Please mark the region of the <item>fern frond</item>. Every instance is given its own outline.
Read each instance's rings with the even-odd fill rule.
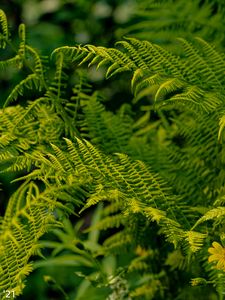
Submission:
[[[154,96],[156,100],[163,99],[168,95],[173,95],[167,100],[168,104],[174,104],[189,105],[192,110],[208,113],[213,110],[224,101],[218,94],[217,89],[223,87],[222,77],[220,75],[224,68],[224,59],[219,53],[204,49],[211,49],[210,45],[200,39],[196,39],[195,44],[188,42],[184,39],[180,39],[187,57],[185,58],[179,55],[175,55],[164,49],[147,41],[139,41],[131,37],[127,41],[122,41],[116,44],[121,45],[124,49],[123,51],[92,46],[89,45],[83,48],[78,48],[82,52],[88,52],[92,59],[98,57],[102,59],[102,63],[106,59],[109,64],[106,75],[115,73],[116,70],[121,71],[121,66],[127,66],[129,70],[134,72],[132,83],[132,87],[135,91],[136,97],[140,97],[139,95],[144,87],[151,85],[155,85],[156,91]],[[216,55],[216,61],[222,63],[220,73],[214,66],[214,56]],[[143,95],[151,94],[151,89],[147,89]],[[205,45],[203,49],[199,47],[203,42]],[[146,72],[151,74],[146,79]],[[88,55],[85,60],[91,60]],[[120,57],[123,57],[122,62]]]
[[[116,192],[115,199],[123,198],[124,194],[128,193],[129,197],[139,199],[144,203],[151,204],[156,207],[160,206],[163,207],[172,205],[173,201],[173,197],[170,196],[170,190],[159,177],[160,176],[151,173],[148,167],[139,161],[134,162],[125,155],[117,154],[117,160],[119,157],[119,162],[115,162],[111,157],[106,155],[95,148],[91,143],[77,139],[75,144],[65,138],[69,152],[63,156],[56,147],[57,156],[53,163],[53,155],[48,162],[48,168],[51,164],[52,170],[58,170],[59,165],[56,160],[63,166],[65,163],[64,158],[67,158],[75,169],[88,178],[91,177],[96,187],[102,186],[102,179],[105,184],[105,188],[111,187],[107,190],[107,194],[114,187]],[[114,194],[108,195],[103,192],[101,199],[105,198],[112,199],[114,198]],[[40,157],[40,164],[42,160]],[[99,196],[102,194],[95,194]]]
[[[214,57],[214,53],[212,56],[208,57],[205,58],[204,48],[201,47],[200,50],[195,45],[181,38],[177,39],[180,41],[183,47],[184,51],[188,58],[188,64],[189,70],[188,74],[189,78],[197,83],[201,84],[203,86],[205,85],[211,88],[222,88],[222,85],[221,78],[218,78],[217,73],[218,69],[217,71],[212,62],[210,64],[210,60]],[[223,61],[222,57],[217,54],[217,58],[218,60],[218,55],[220,58],[221,63]],[[195,69],[195,73],[190,72],[193,68]],[[201,40],[196,40],[202,44]],[[207,44],[205,41],[205,48]],[[223,62],[223,66],[224,66],[224,62]],[[210,46],[207,47],[210,48]],[[221,68],[222,70],[222,65]]]
[[[4,60],[0,61],[0,69],[4,71],[9,68],[11,68],[20,69],[21,67],[21,59],[19,55],[15,55],[17,56]]]
[[[31,74],[29,75],[17,85],[15,87],[10,93],[4,104],[5,107],[14,102],[19,98],[17,97],[24,95],[25,89],[33,90],[37,90],[41,91],[43,87],[42,86],[42,82],[39,77],[35,74]]]
[[[86,189],[90,190],[91,196],[87,199],[87,203],[84,209],[104,200],[119,202],[121,206],[122,213],[106,217],[96,225],[98,229],[103,229],[116,227],[117,228],[125,222],[129,222],[129,216],[132,216],[130,221],[134,223],[133,216],[139,212],[148,219],[154,220],[158,221],[162,233],[166,235],[168,241],[173,243],[177,247],[185,237],[185,233],[179,223],[169,217],[173,218],[173,214],[170,214],[170,209],[175,201],[174,196],[170,195],[170,190],[160,178],[156,175],[152,174],[144,163],[138,161],[134,162],[125,155],[117,154],[118,163],[110,157],[101,152],[88,142],[77,139],[74,144],[70,140],[66,139],[68,149],[68,153],[63,154],[58,148],[54,147],[57,156],[51,154],[47,160],[39,156],[38,160],[40,164],[48,166],[48,172],[45,175],[46,181],[48,177],[52,179],[56,176],[57,184],[59,180],[67,181],[68,176],[73,176],[77,181],[77,172],[86,178]],[[69,161],[69,170],[64,169],[66,157]],[[75,170],[71,173],[71,162]],[[178,202],[175,209],[180,210]],[[163,212],[168,209],[168,216]],[[152,208],[147,208],[147,205],[152,206]],[[47,168],[42,167],[43,170]]]
[[[155,222],[160,223],[160,220],[166,216],[166,213],[163,211],[161,211],[158,209],[150,207],[146,207],[148,208],[145,208],[145,212],[148,219],[149,217],[152,222],[157,221]]]
[[[172,270],[173,269],[179,269],[183,270],[186,266],[187,265],[187,261],[185,260],[185,256],[183,256],[182,252],[179,250],[174,250],[173,252],[169,253],[167,258],[165,264],[170,266]]]
[[[154,277],[149,279],[149,283],[145,283],[141,285],[132,291],[130,292],[130,296],[135,299],[136,298],[144,297],[148,299],[154,299],[154,298],[157,294],[158,291],[162,288],[160,280],[156,279],[155,280]]]
[[[184,238],[185,234],[181,227],[179,223],[166,217],[164,217],[161,221],[159,233],[165,235],[167,241],[173,244],[175,248],[176,249],[182,242]]]
[[[27,263],[38,247],[38,240],[49,228],[49,226],[58,226],[59,224],[53,215],[53,211],[46,201],[47,197],[42,197],[38,190],[38,188],[33,182],[28,185],[20,188],[12,197],[10,201],[3,220],[0,227],[1,236],[0,240],[1,262],[1,270],[0,268],[1,280],[0,287],[1,291],[5,289],[13,289],[16,296],[22,293],[24,286],[23,281],[25,276],[32,270],[31,264]],[[52,203],[52,199],[49,199]]]
[[[81,59],[79,63],[80,65],[86,62],[89,62],[89,66],[97,63],[97,68],[103,65],[107,65],[107,69],[106,76],[108,78],[116,74],[116,73],[131,70],[134,68],[134,63],[127,55],[120,51],[116,49],[110,48],[109,49],[102,47],[96,47],[92,45],[88,45],[85,47],[80,46],[76,48],[63,47],[57,49],[57,53],[62,53],[66,56],[67,55],[71,55],[70,59],[78,61]],[[74,53],[77,55],[74,57]]]
[[[121,204],[118,200],[118,202],[113,202],[109,204],[105,207],[104,208],[103,212],[102,213],[103,216],[107,216],[113,214],[114,214],[121,210]]]
[[[18,54],[21,59],[21,61],[23,61],[25,57],[26,41],[26,31],[25,24],[20,24],[18,29],[18,33],[20,40],[19,48],[18,50]],[[22,64],[21,62],[21,66],[22,68]]]
[[[192,229],[193,229],[200,224],[209,220],[214,220],[221,219],[222,221],[222,218],[225,214],[225,208],[223,207],[217,207],[212,209],[211,209],[204,214],[195,224]]]
[[[62,98],[63,89],[65,89],[67,85],[66,82],[67,78],[68,78],[66,74],[63,70],[63,69],[65,66],[64,61],[64,57],[63,53],[59,53],[57,56],[56,65],[56,69],[55,76],[54,80],[50,86],[47,92],[47,95],[50,97],[54,97],[56,102],[58,103],[60,99],[61,98]]]
[[[163,102],[161,105],[166,107],[167,105],[170,107],[175,107],[183,106],[187,107],[194,112],[203,114],[205,113],[209,113],[216,110],[217,107],[222,104],[222,100],[215,93],[211,93],[203,90],[199,88],[196,86],[187,86],[182,94],[177,93],[174,97],[173,95],[169,100]],[[168,83],[169,87],[164,92],[168,92],[171,90],[176,90],[176,86],[173,86],[173,82],[170,81],[165,83],[167,85]],[[156,101],[157,99],[156,97],[162,96],[162,89],[166,87],[163,85],[161,86],[160,86],[156,94],[155,99]]]
[[[217,87],[223,90],[224,89],[222,83],[224,83],[224,79],[222,75],[225,71],[225,58],[223,54],[219,53],[218,52],[215,48],[215,46],[211,45],[201,38],[196,37],[195,39],[198,43],[201,48],[201,50],[204,55],[205,60],[209,65],[214,75],[210,75],[213,77],[214,77],[216,82],[215,81]]]
[[[132,246],[133,242],[133,239],[132,234],[131,234],[125,230],[120,230],[120,231],[112,235],[111,235],[105,239],[103,244],[105,252],[111,254],[111,253],[115,254],[119,254],[119,253],[128,251],[128,249]]]
[[[134,38],[128,38],[128,43],[121,42],[125,49],[127,49],[129,54],[139,68],[143,69],[147,69],[162,74],[176,76],[183,78],[184,68],[181,60],[179,57],[157,45],[154,44],[147,41],[140,41]],[[143,64],[146,66],[143,68]],[[140,60],[139,56],[141,58],[141,62]]]
[[[25,45],[25,50],[26,50],[28,54],[30,54],[33,59],[34,63],[34,73],[36,73],[42,80],[43,81],[42,84],[44,84],[45,76],[44,77],[45,73],[44,62],[43,64],[44,59],[43,57],[41,58],[37,51],[33,48],[28,45]]]
[[[183,36],[186,40],[195,35],[221,46],[223,44],[224,38],[224,6],[218,1],[207,1],[203,3],[200,1],[192,1],[187,3],[185,0],[167,0],[161,1],[149,0],[147,1],[138,1],[130,22],[124,28],[118,29],[116,33],[119,38],[126,35],[155,42],[166,47],[174,51],[178,51],[176,45],[174,42],[174,38]],[[217,13],[212,13],[215,8]]]
[[[105,107],[101,104],[97,98],[93,95],[86,104],[83,108],[84,116],[84,121],[80,124],[82,132],[85,127],[85,132],[90,138],[93,143],[100,145],[101,149],[105,151],[110,153],[117,152],[125,152],[130,138],[132,135],[132,119],[127,116],[122,118],[110,112],[106,111]]]
[[[46,263],[37,262],[36,266],[45,266],[51,263],[59,263],[78,256],[60,256],[62,250],[79,252],[79,260],[88,268],[96,267],[91,276],[83,276],[87,279],[100,274],[101,279],[90,280],[98,286],[111,287],[114,292],[107,298],[118,297],[119,293],[116,284],[123,283],[126,289],[123,297],[158,299],[169,297],[191,298],[194,294],[186,286],[182,292],[173,292],[171,275],[201,278],[202,261],[206,259],[209,240],[224,240],[224,187],[225,183],[223,166],[225,162],[224,139],[224,78],[225,64],[224,55],[201,38],[191,39],[187,38],[179,39],[181,46],[172,52],[162,45],[165,39],[156,43],[146,40],[142,41],[132,37],[118,42],[117,49],[91,45],[59,48],[52,52],[55,70],[51,73],[36,50],[26,44],[25,25],[19,26],[19,46],[14,57],[0,62],[0,68],[16,66],[26,72],[25,78],[16,85],[9,95],[5,105],[11,104],[23,97],[23,106],[17,105],[0,110],[0,163],[1,173],[8,171],[14,182],[23,181],[22,186],[10,197],[4,217],[0,217],[0,290],[14,290],[17,296],[21,293],[25,284],[24,278],[32,271],[31,259],[41,246],[53,248],[52,254],[60,255]],[[127,98],[116,112],[110,111],[111,104],[107,103],[100,92],[92,90],[85,76],[79,71],[74,73],[74,68],[86,63],[90,66],[105,67],[106,78],[126,71],[130,71],[132,92],[136,98],[128,104]],[[153,19],[153,30],[156,34],[159,27],[171,32],[178,28],[181,33],[189,25],[178,20],[165,20],[164,15],[157,21],[158,9],[163,7],[166,16],[171,16],[170,5],[181,9],[184,0],[150,0],[152,12],[146,11],[146,18],[150,12]],[[74,228],[71,224],[67,231],[54,231],[60,242],[38,242],[46,232],[62,225],[61,220],[72,214],[81,217],[84,210],[90,211],[91,226],[87,214],[75,226],[88,253],[79,247],[74,234]],[[195,5],[189,3],[180,14],[182,20],[191,9],[203,6],[200,12],[193,11],[193,16],[203,20],[210,15],[209,6],[197,1]],[[6,16],[0,12],[0,43],[3,48],[9,41]],[[219,273],[210,275],[212,265],[207,263],[206,272],[212,277],[212,281],[220,296],[224,293]],[[121,261],[125,279],[112,273],[120,270]],[[195,19],[191,32],[198,30]],[[97,205],[102,208],[93,213],[93,208]],[[135,273],[134,280],[130,278],[130,271]],[[193,231],[198,225],[202,232]],[[88,241],[83,242],[83,232]],[[113,261],[109,265],[107,255]],[[33,101],[27,101],[28,94]],[[162,37],[160,29],[158,39]],[[205,226],[205,221],[211,221]]]
[[[3,10],[0,10],[0,22],[2,34],[0,36],[0,47],[4,49],[6,46],[6,42],[7,42],[9,38],[9,34],[7,18]]]
[[[96,191],[98,192],[92,194],[91,196],[87,201],[87,202],[80,212],[81,213],[86,209],[96,204],[101,201],[106,201],[120,203],[121,200],[125,198],[124,197],[123,193],[115,189],[104,190],[102,186],[100,186],[100,191]],[[99,188],[97,187],[96,189],[98,190]]]
[[[89,228],[88,231],[96,230],[97,229],[102,230],[106,230],[112,228],[118,228],[124,225],[125,221],[124,215],[120,214],[115,215],[106,217],[102,220],[100,221],[95,225]]]
[[[203,234],[198,232],[192,231],[187,231],[185,234],[185,241],[187,241],[191,252],[194,253],[198,251],[203,247],[204,241],[207,236],[207,234]]]
[[[0,111],[0,125],[3,131],[4,132],[0,132],[0,157],[1,161],[2,171],[13,172],[26,169],[29,170],[36,164],[34,159],[33,161],[31,154],[34,154],[37,149],[41,149],[39,143],[42,142],[42,150],[49,148],[46,143],[52,142],[57,143],[59,136],[61,136],[64,129],[63,123],[62,121],[55,112],[53,106],[46,103],[46,99],[42,97],[31,103],[25,108],[19,106],[6,108],[2,111]]]

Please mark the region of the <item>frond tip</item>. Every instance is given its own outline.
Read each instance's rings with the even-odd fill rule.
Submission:
[[[8,40],[9,38],[9,34],[8,27],[7,18],[3,10],[0,9],[0,21],[1,29],[2,33],[0,33],[0,46],[1,48],[5,48]]]

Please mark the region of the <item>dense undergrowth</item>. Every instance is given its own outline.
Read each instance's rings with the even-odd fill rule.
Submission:
[[[13,190],[1,205],[0,234],[0,288],[2,299],[12,298],[27,299],[36,291],[36,299],[108,299],[224,299],[225,285],[224,185],[225,181],[224,164],[225,90],[224,25],[224,9],[222,1],[168,1],[142,1],[132,19],[115,31],[117,36],[126,35],[112,47],[97,45],[67,45],[56,48],[47,56],[42,56],[39,51],[27,42],[25,25],[21,24],[18,29],[19,42],[14,42],[10,35],[7,18],[3,10],[0,11],[1,76],[20,74],[18,82],[13,81],[0,113],[0,164],[4,191],[4,178],[10,179]],[[90,81],[99,71],[104,85]],[[180,5],[185,9],[178,15]],[[130,91],[126,90],[129,82]]]

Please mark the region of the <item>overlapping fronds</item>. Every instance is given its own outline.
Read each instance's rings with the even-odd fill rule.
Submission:
[[[125,273],[124,286],[124,295],[131,298],[162,299],[173,297],[166,292],[174,285],[170,272],[184,272],[187,277],[192,273],[202,279],[207,272],[219,295],[223,293],[221,276],[207,262],[206,271],[202,271],[202,262],[206,260],[210,240],[224,240],[224,164],[225,160],[224,139],[225,60],[223,54],[201,38],[175,39],[180,51],[170,51],[157,43],[129,38],[117,43],[116,49],[91,45],[57,48],[51,55],[56,69],[48,73],[47,60],[40,57],[39,53],[27,44],[24,25],[19,26],[19,45],[14,56],[0,63],[0,68],[15,67],[22,68],[26,75],[9,93],[4,109],[0,110],[0,162],[1,172],[7,171],[16,178],[18,170],[24,172],[18,180],[25,181],[10,199],[4,216],[0,219],[0,291],[10,289],[18,295],[23,291],[25,277],[32,271],[31,257],[39,250],[38,241],[47,230],[62,225],[58,221],[61,214],[67,218],[69,214],[83,215],[88,212],[92,213],[98,204],[102,205],[102,215],[80,234],[100,235],[105,229],[102,245],[97,245],[96,239],[83,244],[90,248],[94,245],[92,260],[104,256],[127,256],[122,269]],[[131,75],[131,89],[135,99],[129,103],[123,103],[116,112],[110,111],[101,93],[92,89],[84,72],[73,70],[86,63],[90,65],[105,66],[107,78],[128,71]],[[172,1],[150,1],[146,16],[153,16],[154,32],[160,32],[162,28],[172,32],[178,27],[183,31],[188,27],[191,32],[196,31],[196,20],[205,20],[210,14],[211,5],[198,2],[186,5],[178,21],[165,20],[161,25],[154,21],[161,8],[166,9],[166,16],[172,16],[168,9],[172,4],[178,9],[184,2]],[[0,44],[2,48],[8,47],[9,37],[7,21],[4,13],[0,10]],[[121,275],[114,275],[114,281],[104,279],[94,280],[97,285],[104,284],[112,289],[112,295],[120,295],[115,282],[123,281]],[[195,8],[193,25],[188,23],[188,19],[183,22],[191,8]],[[143,277],[134,284],[129,278],[131,272],[140,272],[135,278]],[[184,293],[174,292],[172,296],[194,295],[184,289]],[[207,34],[201,25],[198,31],[201,37]],[[206,31],[220,33],[211,29],[211,21]],[[22,100],[22,105],[13,105]],[[190,263],[195,260],[196,268]],[[60,247],[57,243],[56,254]],[[220,15],[214,21],[221,20]]]
[[[87,203],[81,211],[101,201],[106,201],[118,203],[120,211],[114,215],[107,216],[100,223],[98,228],[116,227],[120,226],[125,220],[131,216],[133,223],[134,221],[132,215],[141,214],[149,220],[157,222],[162,228],[162,232],[168,236],[168,240],[177,245],[186,235],[185,226],[188,230],[188,222],[184,225],[183,229],[174,217],[174,212],[178,213],[177,219],[179,214],[183,219],[182,212],[184,206],[175,195],[172,195],[170,189],[157,174],[152,173],[148,167],[140,161],[133,161],[124,154],[118,154],[114,157],[107,156],[88,142],[77,139],[73,144],[70,140],[66,139],[68,152],[61,151],[57,146],[53,146],[54,154],[48,154],[49,158],[39,155],[35,155],[34,159],[38,161],[43,171],[48,170],[44,176],[46,181],[49,175],[51,180],[55,177],[57,181],[60,177],[64,182],[71,181],[73,177],[77,180],[77,174],[79,174],[79,181],[87,181],[87,188],[91,196],[87,199]],[[32,179],[32,172],[28,177]],[[36,170],[33,175],[36,176]],[[120,215],[122,211],[124,216]]]
[[[132,129],[133,121],[128,114],[125,114],[120,117],[120,114],[113,114],[112,112],[106,111],[105,107],[101,104],[96,94],[96,97],[91,97],[87,102],[83,109],[84,117],[83,115],[84,120],[81,125],[81,132],[83,127],[85,129],[84,133],[91,139],[93,143],[101,146],[104,151],[112,153],[117,152],[125,152],[129,141],[132,135]]]
[[[57,142],[62,134],[64,129],[62,121],[54,111],[54,107],[45,103],[45,99],[40,98],[35,103],[31,103],[25,108],[20,106],[8,107],[0,111],[0,124],[1,128],[0,135],[0,157],[1,171],[7,171],[30,170],[34,162],[33,163],[29,156],[32,152],[38,149],[45,148],[49,142]]]
[[[35,183],[31,182],[27,185],[22,185],[12,196],[10,200],[4,217],[0,225],[1,238],[0,239],[1,266],[0,271],[1,278],[0,287],[1,292],[4,290],[13,290],[16,296],[22,293],[24,286],[24,279],[32,270],[32,264],[29,262],[31,257],[40,251],[38,243],[39,238],[48,230],[57,226],[61,226],[54,213],[56,208],[66,210],[71,213],[72,211],[69,207],[57,201],[55,194],[56,190],[50,188],[45,190],[44,192],[40,192],[38,187]],[[64,193],[65,195],[68,189],[58,188],[58,201],[60,198],[60,193],[62,193],[62,198],[66,203]],[[75,198],[72,204],[76,203]]]
[[[103,64],[107,65],[106,77],[112,76],[118,72],[130,70],[134,73],[132,81],[132,87],[137,98],[153,93],[155,100],[163,105],[167,104],[182,105],[187,105],[196,112],[211,112],[224,101],[218,93],[218,88],[223,90],[224,82],[223,75],[225,67],[224,57],[203,40],[198,37],[192,44],[183,39],[179,39],[182,45],[185,56],[172,54],[159,46],[146,41],[140,41],[130,37],[128,40],[117,43],[124,48],[121,50],[109,48],[111,49],[89,45],[84,47],[68,48],[64,47],[57,49],[57,53],[62,53],[66,56],[70,51],[73,55],[76,50],[76,58],[80,63],[89,62],[89,65],[97,64],[97,68]]]
[[[25,78],[16,85],[10,93],[4,104],[4,106],[8,106],[12,102],[16,101],[19,97],[19,96],[23,96],[25,93],[26,89],[40,92],[44,91],[46,87],[45,78],[45,67],[44,69],[42,60],[36,51],[36,50],[31,47],[27,45],[24,45],[24,52],[26,51],[27,56],[30,56],[33,61],[34,65],[32,68],[33,69],[33,73],[27,75],[27,77]]]
[[[216,157],[219,153],[219,146],[215,135],[218,130],[218,121],[219,116],[218,112],[222,107],[224,100],[223,92],[224,80],[223,76],[225,65],[223,55],[218,53],[214,48],[200,38],[198,38],[191,43],[181,38],[180,41],[184,51],[184,55],[173,54],[156,45],[146,41],[139,41],[135,39],[128,39],[119,43],[124,48],[121,50],[116,50],[93,46],[77,47],[76,53],[74,48],[66,48],[66,51],[71,51],[81,63],[88,61],[92,63],[101,63],[108,64],[107,74],[123,69],[129,70],[133,73],[132,86],[137,101],[144,97],[150,97],[150,101],[155,103],[155,107],[168,111],[172,109],[180,109],[183,113],[172,120],[177,124],[177,129],[171,128],[173,134],[170,133],[170,139],[177,135],[185,138],[186,151],[172,145],[170,150],[163,148],[159,150],[162,151],[165,166],[163,170],[165,175],[165,167],[169,169],[166,176],[171,176],[171,172],[174,168],[176,177],[170,177],[171,181],[177,183],[177,187],[180,193],[179,180],[187,192],[191,190],[201,198],[203,194],[201,192],[207,188],[195,189],[199,186],[198,179],[207,186],[212,180],[207,162],[210,156]],[[154,160],[160,154],[157,149],[153,160],[149,155],[150,164],[154,164]],[[189,173],[190,165],[191,164],[196,165],[196,174],[193,169]],[[193,154],[191,154],[190,148],[191,146],[197,159],[193,160]],[[206,121],[212,123],[206,130],[205,126]],[[60,48],[56,51],[64,53],[65,48]],[[118,61],[117,70],[115,64],[118,57]],[[178,121],[185,119],[187,122]],[[183,171],[186,169],[189,175]],[[187,158],[190,153],[190,160]],[[177,172],[178,167],[181,171]],[[164,130],[168,131],[169,127]],[[96,129],[94,134],[97,135]],[[150,153],[153,151],[149,148]],[[186,167],[184,165],[186,161]]]
[[[117,36],[120,38],[125,35],[133,36],[140,39],[145,39],[153,41],[175,51],[177,50],[174,42],[174,38],[179,37],[190,38],[195,35],[208,40],[219,46],[224,42],[225,33],[224,30],[224,6],[218,0],[208,1],[190,1],[187,3],[186,1],[168,0],[159,1],[153,0],[147,1],[137,1],[135,11],[133,15],[133,22],[131,21],[123,28],[117,30]],[[213,14],[216,9],[217,13]]]

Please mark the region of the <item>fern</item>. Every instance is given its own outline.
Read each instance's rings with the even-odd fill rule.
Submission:
[[[160,43],[152,43],[148,38],[144,41],[134,38],[126,38],[110,48],[92,45],[70,47],[66,46],[55,49],[49,58],[44,58],[27,43],[24,24],[19,27],[19,45],[12,58],[8,58],[0,62],[0,68],[15,67],[23,71],[24,77],[9,93],[4,108],[0,110],[0,160],[1,172],[10,175],[20,186],[9,199],[6,210],[0,221],[0,278],[0,291],[13,290],[16,296],[22,294],[26,283],[25,279],[34,268],[46,267],[52,264],[63,266],[72,264],[85,285],[89,281],[95,285],[95,292],[100,298],[111,299],[118,298],[125,299],[170,299],[195,296],[195,291],[186,285],[193,277],[192,284],[203,283],[208,285],[212,282],[216,290],[209,293],[214,297],[216,292],[222,300],[223,290],[223,272],[216,270],[207,262],[209,243],[218,240],[224,241],[224,136],[224,55],[201,37],[209,36],[210,24],[205,33],[203,25],[199,30],[201,38],[178,38],[179,51],[170,51]],[[115,74],[118,78],[124,72],[128,72],[133,100],[112,111],[104,93],[93,88],[88,81],[88,72],[77,70],[86,63],[90,66],[105,67],[105,78],[112,81]],[[205,22],[210,14],[210,4],[190,3],[184,10],[180,21],[194,7],[194,24],[163,22],[157,33],[163,28],[172,32],[177,25],[191,33],[196,30],[196,20],[201,19]],[[1,28],[0,43],[3,50],[10,46],[7,20],[4,12],[0,11],[0,22]],[[153,9],[145,15],[157,16],[159,11],[173,4],[178,8],[181,4],[176,1],[151,1],[146,4]],[[41,251],[44,247],[50,249],[45,261],[37,261],[36,255],[43,256]],[[182,277],[180,291],[174,291],[174,277]],[[109,259],[114,266],[111,271],[105,270]],[[48,59],[54,64],[54,70],[48,72]],[[68,216],[77,226],[76,235]],[[207,291],[202,290],[203,297],[207,297]],[[220,20],[223,9],[216,17]],[[153,20],[156,29],[159,24]],[[102,289],[104,296],[100,296]]]
[[[0,36],[1,44],[1,48],[5,48],[6,46],[6,44],[9,39],[9,34],[7,18],[3,10],[0,10],[0,18],[1,30],[2,32]]]
[[[1,291],[11,289],[15,290],[15,295],[20,295],[24,287],[23,278],[29,274],[32,268],[28,261],[31,255],[34,255],[38,248],[38,240],[48,228],[50,224],[59,225],[54,219],[52,212],[55,205],[50,193],[45,193],[41,195],[39,192],[38,188],[33,182],[28,185],[19,189],[11,198],[3,220],[1,224]]]
[[[136,8],[133,14],[133,22],[129,22],[125,28],[121,28],[117,30],[117,37],[121,38],[122,36],[127,35],[136,37],[140,39],[147,39],[166,46],[168,48],[177,51],[176,46],[174,43],[174,38],[179,37],[192,38],[194,35],[209,40],[220,47],[224,41],[224,31],[223,24],[224,8],[223,4],[216,0],[210,1],[206,1],[203,3],[200,1],[193,1],[189,2],[173,0],[174,1],[167,0],[159,1],[151,0],[149,1],[137,1]],[[213,13],[214,10],[218,10],[216,14]]]

